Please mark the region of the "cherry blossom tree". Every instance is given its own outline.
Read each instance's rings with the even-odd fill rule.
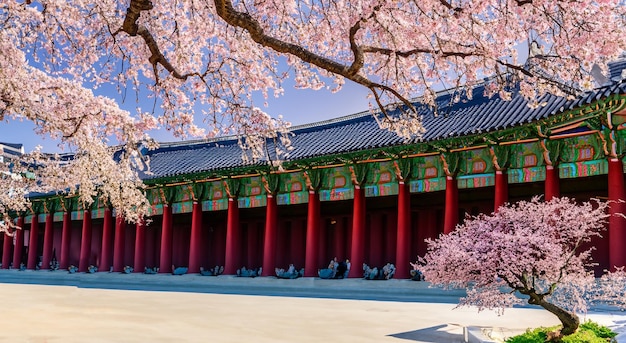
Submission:
[[[486,91],[507,98],[513,81],[532,105],[539,105],[542,94],[574,95],[593,87],[591,71],[595,63],[606,72],[606,62],[618,56],[625,48],[624,9],[620,0],[581,0],[567,3],[559,0],[423,0],[362,0],[358,1],[298,0],[190,0],[168,1],[133,0],[120,1],[0,0],[0,120],[7,123],[17,120],[33,121],[38,133],[54,137],[75,157],[39,162],[39,168],[74,173],[72,177],[61,175],[50,182],[37,183],[72,190],[79,181],[82,200],[88,204],[96,193],[133,218],[142,201],[136,174],[139,146],[149,141],[145,131],[160,126],[179,136],[211,137],[234,134],[242,136],[241,143],[257,159],[267,138],[289,146],[288,123],[267,114],[266,98],[282,95],[284,80],[292,77],[298,88],[339,90],[346,80],[370,89],[372,111],[382,127],[407,137],[424,133],[414,101],[434,106],[437,88],[462,87],[469,90],[488,76],[493,76]],[[148,110],[139,108],[138,99],[151,101]]]
[[[622,268],[597,280],[592,270],[591,249],[588,243],[595,237],[600,237],[606,223],[608,206],[606,202],[592,201],[579,204],[569,198],[557,198],[545,203],[538,196],[531,200],[503,206],[490,215],[483,214],[467,219],[451,233],[428,241],[428,252],[424,258],[427,263],[423,270],[427,280],[441,286],[467,289],[467,296],[461,299],[459,306],[477,306],[479,310],[494,309],[501,311],[516,304],[526,303],[540,306],[558,317],[564,328],[554,337],[560,337],[574,333],[580,324],[577,312],[586,311],[593,302],[600,301],[625,308],[626,275]]]
[[[19,167],[12,166],[7,163],[0,163],[0,186],[2,190],[0,193],[0,230],[5,231],[12,232],[12,230],[17,228],[9,214],[10,211],[25,211],[28,205],[26,189],[28,189],[28,183],[25,170],[18,170]]]

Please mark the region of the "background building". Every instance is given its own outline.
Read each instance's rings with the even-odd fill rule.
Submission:
[[[24,149],[22,144],[6,143],[0,141],[0,163],[4,162],[9,161],[20,155],[24,154]]]

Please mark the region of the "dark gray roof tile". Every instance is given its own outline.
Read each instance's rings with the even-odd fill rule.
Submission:
[[[423,117],[423,124],[427,131],[420,140],[413,138],[412,142],[429,142],[451,137],[487,132],[532,122],[566,110],[575,108],[609,95],[626,93],[626,85],[620,81],[583,95],[573,101],[547,94],[540,100],[547,105],[534,108],[528,107],[527,103],[518,93],[514,92],[512,101],[504,101],[496,95],[490,98],[482,95],[483,87],[476,87],[472,100],[464,99],[459,103],[449,104],[453,94],[449,92],[441,93],[438,103],[440,111],[439,115],[434,115],[431,110],[422,105],[418,105],[418,111]],[[363,112],[352,115],[327,121],[294,127],[292,141],[293,150],[289,153],[288,160],[296,160],[343,153],[386,146],[400,145],[406,142],[392,132],[380,129],[370,113]],[[160,148],[147,152],[151,162],[151,175],[142,175],[146,179],[151,179],[218,170],[244,166],[241,150],[233,136],[210,141],[199,141],[172,143],[162,143]],[[260,160],[259,164],[268,163]]]

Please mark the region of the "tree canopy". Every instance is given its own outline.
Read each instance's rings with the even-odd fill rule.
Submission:
[[[426,279],[434,284],[467,289],[467,296],[461,300],[460,305],[477,306],[479,310],[486,309],[502,310],[524,302],[542,307],[557,316],[563,324],[563,335],[569,335],[577,329],[579,322],[576,312],[585,311],[595,300],[625,307],[624,292],[626,288],[623,269],[608,274],[597,282],[594,276],[591,255],[593,247],[589,244],[594,237],[601,237],[608,217],[606,202],[592,201],[579,204],[569,198],[555,198],[548,202],[536,197],[531,200],[500,207],[497,212],[490,215],[483,214],[467,219],[451,233],[428,241],[428,252],[424,258],[427,263],[423,270]]]
[[[268,137],[289,146],[288,123],[267,114],[272,111],[254,99],[257,93],[266,98],[282,95],[285,79],[293,78],[297,88],[339,88],[348,80],[370,89],[372,110],[382,126],[407,137],[424,132],[413,103],[417,101],[434,107],[437,89],[455,87],[470,89],[490,76],[486,92],[508,98],[513,83],[533,105],[540,105],[543,94],[573,95],[593,87],[592,68],[596,65],[606,72],[606,63],[625,50],[624,9],[619,0],[565,2],[558,0],[498,0],[480,1],[458,0],[399,1],[378,0],[342,1],[268,0],[264,1],[198,0],[163,1],[137,0],[117,1],[1,0],[0,5],[0,119],[7,124],[19,119],[35,122],[37,133],[56,137],[73,156],[61,162],[38,161],[42,183],[52,189],[75,190],[80,183],[81,200],[87,204],[99,195],[131,218],[144,208],[135,168],[145,164],[138,153],[139,145],[152,146],[145,131],[160,126],[182,136],[213,137],[223,135],[242,135],[242,146],[262,155],[262,145]],[[133,107],[134,100],[152,99],[152,108],[121,109]],[[12,202],[2,199],[0,211],[6,212]],[[118,92],[113,98],[103,96],[102,90]]]

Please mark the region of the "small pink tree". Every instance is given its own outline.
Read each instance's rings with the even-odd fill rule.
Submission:
[[[468,218],[451,233],[427,242],[429,246],[425,259],[427,263],[423,270],[427,281],[440,286],[467,289],[467,296],[460,300],[459,306],[477,306],[479,310],[494,309],[501,313],[504,309],[524,302],[542,307],[557,316],[564,326],[556,336],[561,337],[574,333],[580,324],[576,312],[585,311],[593,300],[611,301],[615,304],[623,305],[623,298],[618,298],[619,294],[624,294],[624,274],[621,269],[599,280],[595,279],[592,271],[591,248],[584,248],[593,237],[601,237],[607,218],[607,203],[594,201],[578,204],[573,199],[562,198],[544,202],[536,197],[529,201],[524,201],[500,207],[496,213]]]

